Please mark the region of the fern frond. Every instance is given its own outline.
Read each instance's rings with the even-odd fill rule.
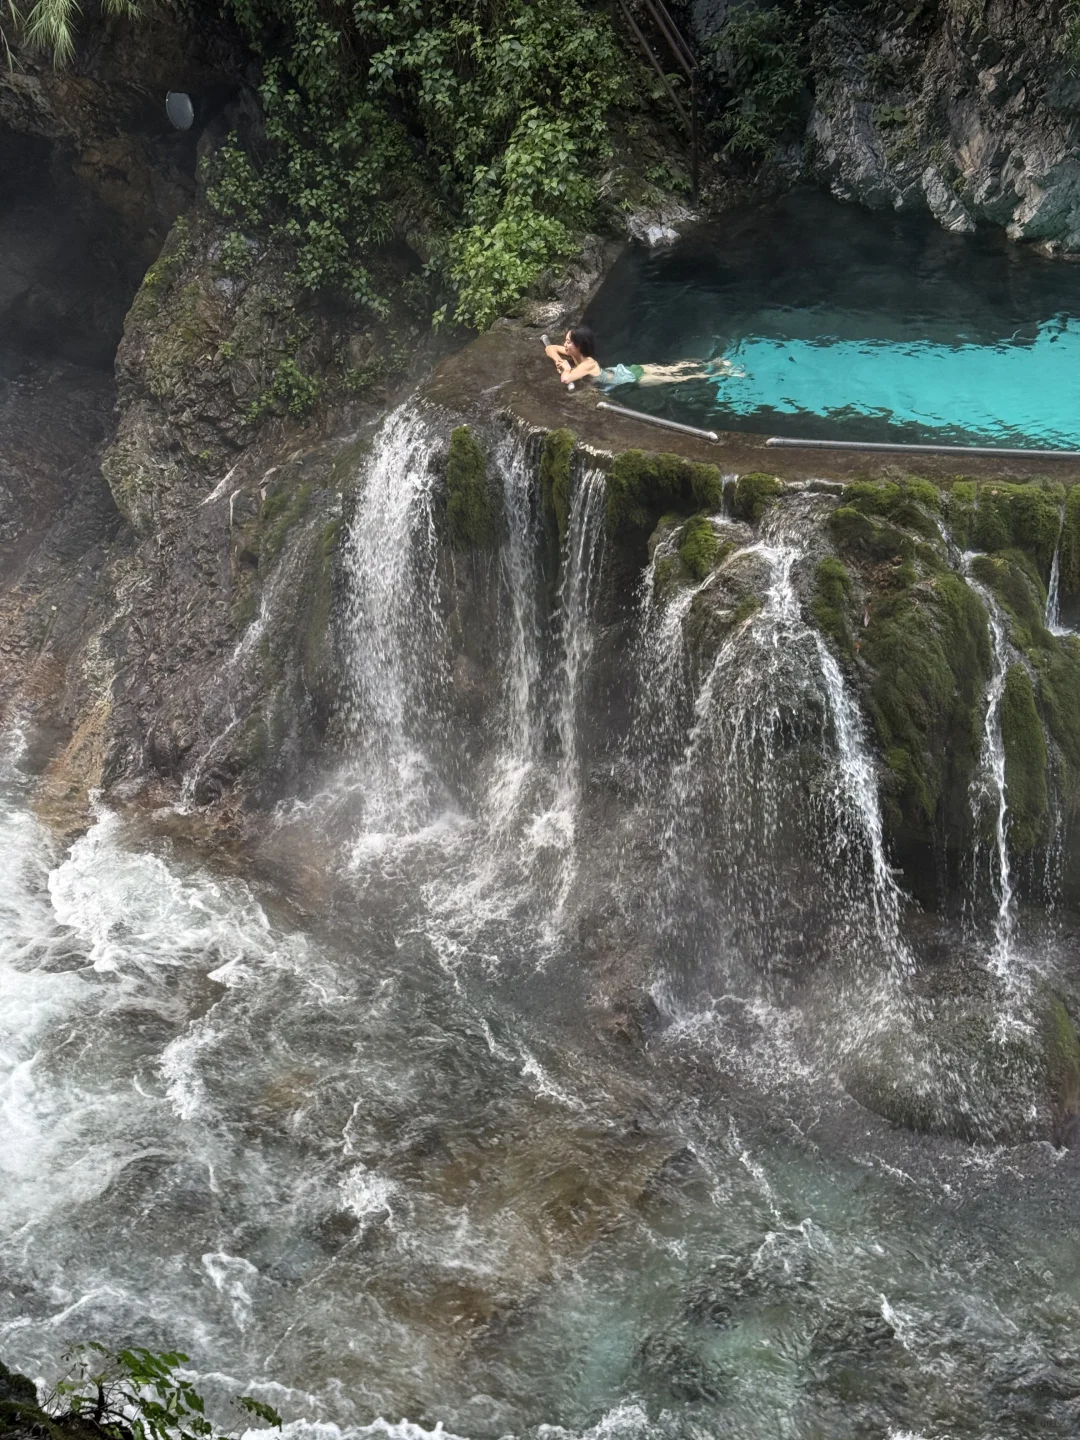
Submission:
[[[0,42],[9,70],[14,69],[15,61],[12,45],[14,39],[23,29],[23,17],[14,0],[0,0]]]

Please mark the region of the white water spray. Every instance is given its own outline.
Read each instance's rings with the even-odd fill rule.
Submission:
[[[1057,637],[1072,633],[1068,627],[1061,624],[1060,609],[1060,570],[1062,541],[1064,533],[1065,506],[1061,511],[1061,519],[1058,536],[1053,556],[1047,595],[1045,622],[1048,629]]]
[[[803,553],[799,538],[809,519],[802,504],[793,501],[767,523],[766,537],[729,557],[725,565],[765,564],[767,577],[761,607],[726,635],[695,697],[693,722],[684,750],[672,774],[664,833],[664,909],[673,916],[680,908],[674,891],[700,862],[700,854],[717,846],[727,876],[720,879],[728,894],[729,926],[750,923],[772,944],[791,944],[781,911],[794,880],[792,866],[816,865],[819,909],[836,944],[855,954],[866,949],[857,915],[869,900],[869,921],[892,975],[905,974],[913,963],[899,932],[903,899],[886,854],[875,773],[861,715],[840,668],[817,632],[804,621],[792,574]],[[801,818],[792,804],[792,757],[806,744],[824,761],[821,779],[804,778],[816,797]],[[827,822],[820,854],[806,853],[811,834],[819,833],[821,817]],[[723,840],[705,839],[710,815],[721,820]],[[789,861],[779,858],[787,845],[796,847]]]
[[[406,404],[390,415],[375,438],[348,539],[345,564],[349,580],[346,626],[352,696],[350,717],[357,762],[356,783],[362,798],[365,830],[370,837],[381,832],[411,832],[430,822],[444,800],[426,745],[439,714],[438,698],[443,664],[443,623],[438,601],[437,550],[434,505],[436,480],[431,463],[434,446],[432,427],[418,408]]]
[[[1013,978],[1012,955],[1015,901],[1007,839],[1008,809],[1005,758],[1000,712],[1009,660],[1005,627],[998,603],[990,591],[970,574],[971,555],[964,556],[969,582],[981,597],[986,607],[991,638],[993,669],[987,690],[980,755],[970,792],[973,819],[975,826],[974,867],[977,878],[985,851],[979,833],[986,806],[993,808],[994,833],[990,877],[996,908],[990,966],[1001,978]]]

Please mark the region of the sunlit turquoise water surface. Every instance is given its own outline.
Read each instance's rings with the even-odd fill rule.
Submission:
[[[664,387],[624,387],[613,398],[654,414],[708,426],[823,438],[1080,448],[1080,271],[1008,243],[1000,235],[954,236],[943,232],[927,217],[861,212],[805,191],[770,206],[741,211],[660,253],[633,249],[617,265],[589,310],[603,363],[666,363],[687,358],[730,360],[736,372]]]

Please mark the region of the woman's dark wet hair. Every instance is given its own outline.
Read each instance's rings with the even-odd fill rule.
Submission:
[[[569,333],[571,341],[578,349],[584,357],[589,358],[595,354],[595,340],[593,332],[590,327],[582,325],[571,329]]]

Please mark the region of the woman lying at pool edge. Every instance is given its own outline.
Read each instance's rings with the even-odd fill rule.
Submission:
[[[618,365],[606,368],[601,367],[595,357],[595,342],[592,330],[585,325],[568,329],[563,343],[545,346],[545,352],[555,365],[561,382],[565,385],[592,377],[601,388],[607,389],[625,385],[656,385],[678,383],[696,379],[711,379],[721,375],[739,373],[724,359],[711,361],[687,360],[667,365]]]

